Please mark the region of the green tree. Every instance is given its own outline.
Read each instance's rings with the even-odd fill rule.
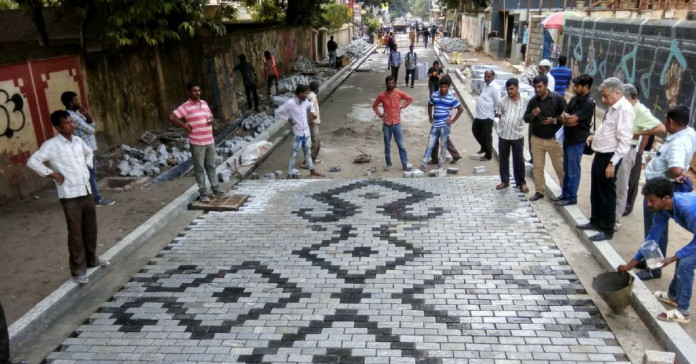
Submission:
[[[335,30],[341,28],[345,24],[351,22],[351,10],[345,5],[333,3],[322,6],[323,13],[322,17],[326,25],[329,30]]]
[[[413,0],[389,0],[389,12],[393,15],[399,17],[403,16],[411,12],[411,8],[413,4]]]
[[[245,3],[248,9],[252,10],[252,19],[256,21],[271,23],[280,23],[285,21],[285,16],[287,8],[287,3],[283,0],[245,0]]]
[[[322,5],[330,4],[336,2],[333,0],[286,0],[287,8],[285,20],[287,25],[317,26],[323,23],[322,13],[323,15]]]
[[[430,0],[415,0],[415,2],[414,6],[412,10],[413,15],[414,15],[423,19],[428,19],[430,11]]]

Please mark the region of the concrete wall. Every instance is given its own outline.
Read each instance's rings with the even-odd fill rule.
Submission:
[[[462,16],[461,21],[461,38],[466,39],[469,44],[475,47],[482,47],[483,45],[482,38],[483,40],[483,30],[485,19],[485,14],[482,13],[478,15],[466,15]]]
[[[277,58],[282,74],[290,73],[292,61],[299,55],[310,58],[311,46],[311,29],[298,28],[276,28],[233,33],[220,38],[201,38],[166,46],[127,48],[116,51],[89,53],[81,57],[71,56],[0,66],[0,205],[15,196],[25,196],[45,184],[47,180],[37,176],[24,165],[30,155],[54,133],[48,117],[51,111],[64,108],[60,101],[60,93],[71,90],[77,92],[96,120],[97,140],[102,151],[123,143],[134,144],[145,131],[163,129],[169,126],[168,116],[173,109],[186,100],[185,85],[189,80],[198,80],[202,85],[203,97],[210,105],[217,117],[229,120],[239,112],[235,92],[243,89],[240,75],[231,72],[239,54],[245,54],[256,68],[260,82],[264,84],[262,56],[265,50],[270,50]]]
[[[50,112],[63,107],[60,101],[60,94],[66,90],[75,90],[84,101],[85,92],[83,74],[78,57],[64,57],[55,59],[36,61],[0,67],[0,205],[9,198],[18,195],[25,195],[43,186],[49,180],[40,177],[24,166],[32,153],[46,140],[55,134],[49,118]]]
[[[587,18],[575,20],[567,20],[563,53],[567,55],[574,74],[587,73],[593,76],[595,86],[610,77],[617,77],[628,83],[634,84],[640,92],[640,99],[654,114],[658,119],[663,120],[667,110],[676,104],[685,105],[691,108],[691,124],[694,125],[696,109],[696,93],[694,93],[694,81],[696,77],[696,22],[664,20],[630,20],[599,18]],[[594,99],[601,99],[596,86],[592,90]]]
[[[353,25],[349,26],[346,26],[333,32],[329,32],[329,35],[334,35],[334,41],[336,41],[339,46],[343,47],[351,43],[353,35]]]
[[[540,22],[544,19],[544,16],[536,15],[531,18],[529,29],[529,42],[526,55],[527,59],[526,64],[538,64],[542,60],[543,44],[543,29]]]

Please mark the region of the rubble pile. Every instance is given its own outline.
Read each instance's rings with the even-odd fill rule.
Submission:
[[[305,57],[301,55],[299,55],[295,60],[293,63],[292,68],[293,72],[312,72],[316,70],[316,66],[308,59]]]
[[[465,39],[459,38],[442,38],[438,40],[438,44],[444,51],[451,52],[463,52],[468,51],[469,47],[468,43]]]
[[[188,140],[186,140],[182,150],[173,145],[169,150],[165,144],[160,144],[156,149],[151,146],[139,147],[132,147],[124,144],[118,148],[122,153],[122,158],[117,165],[120,176],[140,177],[145,175],[150,176],[154,176],[160,174],[160,167],[178,165],[191,157],[190,146]]]
[[[236,135],[233,139],[225,141],[221,147],[217,148],[217,154],[221,156],[227,157],[231,156],[246,147],[249,143],[253,141],[254,137],[250,136],[241,137]]]
[[[341,49],[347,53],[353,59],[358,59],[372,46],[369,42],[367,37],[363,36],[353,41],[349,44]]]
[[[280,120],[268,115],[265,113],[257,113],[259,114],[252,115],[246,118],[242,123],[242,127],[247,130],[252,130],[255,132],[255,136],[257,136],[261,133],[267,129],[277,121]]]

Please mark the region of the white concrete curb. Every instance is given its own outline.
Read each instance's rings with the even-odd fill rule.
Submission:
[[[675,353],[679,364],[696,364],[696,344],[678,323],[670,323],[658,320],[656,314],[665,310],[664,306],[654,298],[653,294],[642,281],[636,279],[634,284],[633,293],[631,297],[631,305],[641,319],[666,350]],[[589,222],[577,206],[555,206],[563,215],[566,221],[575,232],[603,269],[614,268],[625,262],[608,241],[592,242],[586,232],[574,228],[577,225]],[[455,88],[472,118],[474,117],[475,101],[458,77],[452,77]],[[548,195],[555,198],[561,194],[561,189],[551,176],[545,172],[546,188]],[[434,48],[441,63],[439,48],[435,43]],[[494,143],[494,156],[499,159],[496,143]],[[494,127],[494,141],[497,135]],[[527,147],[524,154],[528,154]]]
[[[33,334],[40,331],[71,307],[73,303],[81,299],[81,285],[69,280],[54,291],[16,321],[9,328],[11,346],[21,346],[32,338]],[[187,208],[188,204],[196,198],[198,193],[198,187],[194,184],[178,197],[156,213],[124,238],[117,244],[101,255],[101,258],[111,260],[112,266],[126,258]],[[376,45],[368,50],[362,58],[340,71],[320,87],[320,95],[325,99],[361,64],[370,56],[376,47]],[[252,143],[264,140],[268,140],[290,126],[287,122],[276,122],[254,139]],[[96,284],[107,275],[111,268],[93,268],[88,270],[87,275],[90,280],[90,285]],[[235,160],[239,161],[243,150],[236,153],[216,168],[216,172],[220,172]],[[251,174],[254,169],[252,168],[246,173]],[[234,184],[240,182],[235,180]]]

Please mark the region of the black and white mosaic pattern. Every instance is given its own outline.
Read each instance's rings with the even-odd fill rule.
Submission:
[[[267,182],[253,181],[242,183],[235,192],[251,195],[249,201],[240,212],[208,213],[190,226],[81,327],[46,359],[51,363],[123,362],[182,363],[424,363],[506,364],[521,363],[629,362],[627,357],[527,201],[513,190],[494,191],[495,177],[468,177],[389,180],[302,180]]]

